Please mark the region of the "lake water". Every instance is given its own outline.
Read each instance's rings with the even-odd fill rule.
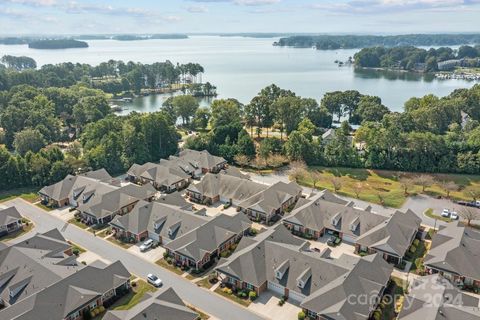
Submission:
[[[30,49],[25,45],[8,46],[0,45],[0,56],[5,54],[30,56],[36,60],[38,65],[63,62],[77,62],[95,64],[111,59],[147,63],[168,60],[181,63],[194,62],[200,63],[205,69],[203,81],[208,81],[217,86],[218,98],[235,98],[246,104],[264,87],[273,83],[283,88],[292,90],[301,96],[320,99],[326,91],[355,89],[362,93],[380,96],[385,104],[393,111],[401,111],[406,100],[413,96],[419,97],[431,93],[440,96],[445,96],[455,89],[471,87],[474,83],[462,80],[438,80],[430,76],[424,76],[417,74],[373,71],[355,71],[353,67],[339,67],[333,62],[337,60],[344,61],[359,50],[322,51],[311,49],[284,48],[271,46],[276,39],[261,39],[241,37],[192,36],[188,39],[172,40],[123,41],[106,40],[92,40],[88,41],[90,47],[85,49],[43,50]],[[158,109],[166,96],[149,96],[136,99],[131,103],[122,105],[127,109],[122,113],[132,110],[143,111],[153,111]],[[201,105],[208,105],[209,101],[203,100]]]

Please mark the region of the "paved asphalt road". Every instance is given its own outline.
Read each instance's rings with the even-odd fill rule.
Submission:
[[[175,274],[141,258],[103,239],[94,237],[93,235],[73,225],[66,223],[60,219],[21,199],[18,198],[2,204],[6,206],[16,205],[21,213],[35,223],[35,232],[44,232],[56,227],[61,231],[65,238],[106,259],[112,261],[120,260],[127,268],[131,273],[144,278],[148,273],[153,273],[163,280],[164,286],[172,286],[183,299],[192,305],[197,307],[216,318],[228,320],[259,320],[265,318],[244,308],[203,288],[198,287],[191,282]],[[25,236],[13,240],[16,242],[23,240]],[[32,235],[25,235],[28,237]]]

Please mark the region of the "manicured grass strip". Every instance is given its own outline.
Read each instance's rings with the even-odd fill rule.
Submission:
[[[234,294],[230,294],[223,291],[223,288],[218,287],[214,292],[235,302],[247,307],[250,305],[251,301],[248,299],[242,299],[238,297]]]
[[[0,192],[0,203],[4,202],[20,197],[25,200],[32,203],[37,201],[39,198],[37,193],[39,189],[38,187],[24,187],[22,188],[18,188],[9,190],[1,191]]]
[[[67,242],[72,245],[72,249],[73,251],[78,250],[79,254],[85,253],[87,250],[80,246],[76,244],[75,243],[68,240]]]
[[[429,217],[430,218],[435,219],[446,222],[448,223],[452,221],[452,219],[447,217],[443,217],[439,215],[437,215],[433,213],[433,209],[429,208],[431,209],[428,209],[424,212],[425,216]]]
[[[163,258],[155,262],[158,265],[166,269],[179,275],[181,275],[185,272],[180,269],[172,264],[170,264]]]
[[[70,218],[72,219],[68,220],[68,223],[70,223],[82,229],[87,229],[88,227],[88,226],[75,218]]]
[[[126,243],[112,236],[106,239],[104,240],[106,240],[125,249],[127,249],[133,246],[133,244],[131,243]]]
[[[117,310],[126,310],[130,309],[140,302],[144,295],[148,292],[154,292],[158,290],[143,280],[140,279],[135,281],[136,285],[134,288],[132,285],[132,291],[114,303],[110,309]]]
[[[197,286],[204,287],[202,288],[210,289],[213,285],[209,280],[209,276],[206,276],[206,277],[196,282]]]
[[[6,235],[0,238],[0,241],[8,241],[21,236],[29,232],[34,228],[34,224],[29,220],[25,218],[22,219],[23,223],[23,229]],[[27,224],[28,222],[28,226]]]

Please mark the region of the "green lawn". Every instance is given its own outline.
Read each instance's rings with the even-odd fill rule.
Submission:
[[[39,189],[38,187],[26,187],[22,188],[18,188],[10,190],[0,191],[0,203],[3,202],[11,200],[15,198],[20,197],[25,200],[32,203],[37,201],[39,198],[37,193]]]
[[[428,251],[430,246],[430,242],[423,241],[419,241],[418,245],[414,247],[416,247],[416,248],[415,252],[407,251],[406,255],[405,260],[412,262],[411,266],[410,271],[417,274],[424,272],[424,268],[423,264],[424,258]]]
[[[180,269],[172,264],[170,264],[163,258],[155,262],[158,265],[166,269],[179,275],[181,275],[185,272]]]
[[[197,286],[203,287],[207,289],[210,289],[213,285],[209,280],[209,276],[206,276],[206,277],[202,279],[197,282],[196,281]]]
[[[29,232],[34,228],[34,224],[29,220],[25,218],[23,218],[24,224],[23,228],[20,230],[6,235],[0,238],[0,241],[8,241],[21,236]],[[28,226],[27,224],[28,222]]]
[[[82,247],[70,241],[66,241],[71,245],[72,245],[72,250],[73,250],[77,249],[79,252],[79,254],[85,253],[86,251],[87,250]]]
[[[79,220],[78,221],[75,217],[68,220],[68,223],[70,223],[82,229],[87,229],[88,227],[87,225],[83,223]]]
[[[134,288],[132,285],[132,291],[120,299],[112,305],[110,309],[115,310],[126,310],[130,309],[135,306],[139,302],[140,302],[144,295],[148,292],[153,292],[158,290],[143,280],[135,280],[136,285]]]
[[[246,307],[247,307],[250,305],[251,301],[248,299],[242,299],[238,297],[234,294],[229,294],[225,292],[224,292],[222,288],[218,287],[214,292],[229,299]]]
[[[127,249],[133,246],[133,244],[131,243],[127,243],[115,238],[116,237],[112,237],[114,236],[107,238],[106,240],[125,249]],[[101,232],[100,233],[101,235]]]
[[[338,193],[345,196],[356,198],[358,193],[358,198],[362,200],[387,206],[396,208],[401,207],[407,197],[397,177],[399,173],[395,171],[376,170],[352,168],[340,168],[310,167],[309,170],[313,170],[319,172],[319,179],[316,184],[316,188],[334,190],[331,178],[336,177],[340,178],[341,183],[341,187]],[[451,192],[450,197],[456,200],[472,200],[462,189],[467,186],[471,185],[480,187],[480,175],[450,174],[431,174],[438,181],[453,181],[461,187],[460,191]],[[440,185],[435,184],[426,189],[424,193],[434,196],[446,196]],[[313,187],[313,181],[308,173],[299,179],[299,183],[305,186]],[[409,195],[417,194],[422,192],[422,186],[416,185],[409,191]],[[403,175],[414,177],[419,173],[402,173]]]
[[[424,215],[433,219],[442,220],[440,221],[448,222],[448,223],[452,221],[452,219],[447,217],[443,217],[439,215],[437,215],[433,213],[433,209],[429,208],[431,209],[427,209],[424,214],[426,214]]]

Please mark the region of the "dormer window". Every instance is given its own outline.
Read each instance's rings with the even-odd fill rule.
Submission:
[[[356,218],[352,221],[350,225],[350,229],[352,232],[356,231],[359,226],[360,222],[359,218],[358,217]]]
[[[331,221],[332,225],[336,226],[337,225],[338,225],[341,219],[341,214],[340,212],[336,214],[332,217]]]
[[[311,268],[309,267],[304,271],[303,271],[297,279],[297,286],[302,289],[304,289],[305,286],[308,281],[311,277],[312,273],[311,272]]]
[[[289,260],[285,260],[284,262],[280,264],[278,268],[275,269],[275,277],[279,280],[281,280],[286,272],[289,268]]]

